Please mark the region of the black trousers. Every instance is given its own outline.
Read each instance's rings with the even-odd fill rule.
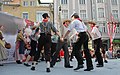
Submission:
[[[79,37],[76,43],[75,42],[75,47],[73,48],[75,56],[76,60],[77,58],[78,65],[82,65],[83,63],[83,59],[82,55],[80,51],[82,45],[83,45],[83,49],[85,54],[86,60],[86,64],[87,68],[92,67],[93,67],[92,60],[91,61],[91,56],[90,52],[88,48],[88,41],[89,39],[87,34],[85,33],[87,32],[82,32],[80,33],[79,33],[78,37],[79,35]]]
[[[50,49],[51,47],[51,35],[50,34],[46,34],[42,33],[39,35],[41,35],[39,39],[38,40],[38,49],[35,55],[34,60],[35,61],[37,61],[39,59],[40,55],[40,53],[44,46],[45,59],[46,61],[50,61],[51,53]]]
[[[51,58],[53,54],[56,50],[57,43],[52,43],[51,48]]]
[[[65,50],[64,51],[64,66],[69,66],[70,65],[69,58],[69,54],[67,41],[66,39],[64,42],[59,41],[56,47],[56,50],[52,57],[52,59],[51,64],[54,65],[55,65],[55,64],[57,60],[57,58],[61,49]]]
[[[57,43],[52,43],[51,48],[51,59],[56,50]],[[60,60],[60,55],[58,53],[58,57]]]
[[[98,64],[103,65],[103,60],[100,50],[101,42],[101,38],[94,40],[94,44],[95,54],[98,61]]]
[[[31,48],[29,55],[31,56],[35,56],[37,44],[37,41],[35,41],[31,39],[31,44],[30,42]]]

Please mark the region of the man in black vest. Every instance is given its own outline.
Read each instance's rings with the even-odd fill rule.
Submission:
[[[49,21],[49,17],[47,13],[45,13],[42,15],[43,19],[42,23],[39,24],[40,30],[41,30],[40,37],[38,40],[38,49],[36,53],[34,58],[34,62],[32,66],[31,70],[35,70],[35,67],[36,63],[40,56],[40,53],[43,47],[44,47],[45,57],[45,58],[47,65],[46,72],[50,72],[50,64],[51,50],[50,52],[51,44],[51,30],[57,34],[58,34],[58,31],[57,30],[52,23],[52,22]]]

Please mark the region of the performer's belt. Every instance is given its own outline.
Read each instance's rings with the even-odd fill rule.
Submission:
[[[79,32],[79,34],[82,34],[87,32]]]
[[[40,33],[40,35],[51,35],[51,33]]]

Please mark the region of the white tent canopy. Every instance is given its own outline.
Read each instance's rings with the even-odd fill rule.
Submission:
[[[3,34],[6,41],[10,43],[11,43],[11,49],[7,50],[8,52],[7,51],[8,57],[7,62],[10,63],[8,62],[13,62],[14,60],[13,54],[14,54],[15,47],[16,37],[18,29],[22,29],[25,25],[25,23],[24,19],[13,16],[7,13],[1,12],[0,13],[0,25],[3,25],[4,26],[4,30],[3,33],[5,34]]]
[[[12,35],[16,34],[17,30],[23,28],[25,26],[24,19],[16,17],[6,13],[2,12],[0,12],[0,25],[3,25],[5,27],[5,31],[3,31],[7,34],[8,32],[8,34],[12,34]]]

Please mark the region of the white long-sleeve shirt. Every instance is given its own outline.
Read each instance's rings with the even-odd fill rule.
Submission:
[[[77,19],[76,19],[72,21],[68,28],[69,32],[70,30],[71,32],[74,27],[75,29],[78,33],[81,32],[86,32],[87,30],[87,26],[83,23],[85,22],[82,22]]]
[[[91,32],[92,40],[97,40],[95,39],[101,38],[101,34],[99,30],[96,26],[94,26]]]
[[[78,37],[78,33],[74,28],[71,32],[72,35],[70,35],[69,39],[71,43],[75,43],[77,41]]]

